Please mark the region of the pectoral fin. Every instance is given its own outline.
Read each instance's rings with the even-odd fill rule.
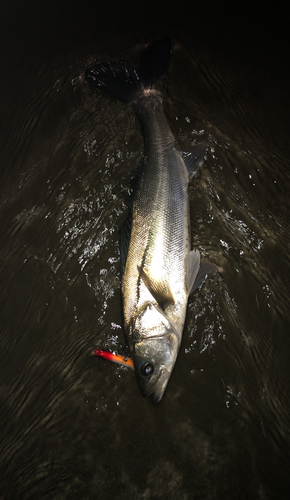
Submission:
[[[157,281],[152,278],[144,269],[138,266],[138,270],[141,278],[147,288],[161,308],[165,310],[169,305],[174,304],[174,300],[171,289],[166,281]]]

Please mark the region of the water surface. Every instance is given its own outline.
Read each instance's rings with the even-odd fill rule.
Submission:
[[[94,20],[88,3],[78,10],[77,4],[62,3],[24,11],[16,4],[16,18],[7,12],[6,34],[9,43],[5,58],[6,80],[2,83],[1,190],[0,230],[1,234],[1,438],[1,490],[3,499],[106,499],[117,498],[164,499],[289,499],[289,351],[289,128],[288,77],[266,45],[262,51],[259,45],[242,50],[234,37],[235,46],[203,36],[201,27],[195,36],[189,21],[169,11],[166,21],[159,12],[149,26],[137,19],[130,25],[127,14],[116,5],[112,13],[94,8]],[[95,61],[127,58],[137,64],[143,44],[171,32],[174,36],[174,48],[163,105],[178,144],[208,143],[210,149],[201,176],[190,184],[189,192],[192,220],[192,246],[199,249],[203,258],[224,267],[223,275],[213,276],[190,298],[182,345],[175,368],[162,402],[157,407],[141,396],[133,372],[92,356],[95,347],[121,350],[124,343],[120,289],[119,229],[127,213],[126,196],[133,170],[143,153],[142,133],[131,109],[101,93],[92,93],[84,82],[83,71]],[[12,38],[12,23],[19,29]]]

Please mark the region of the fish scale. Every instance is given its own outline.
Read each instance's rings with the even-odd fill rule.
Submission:
[[[146,268],[148,273],[155,268],[158,262],[163,269],[162,282],[166,281],[174,297],[182,296],[186,297],[184,259],[189,250],[189,237],[188,233],[189,219],[189,214],[187,193],[188,175],[184,162],[174,146],[175,140],[166,120],[162,107],[162,102],[154,93],[152,99],[149,95],[133,105],[134,109],[141,122],[142,128],[145,132],[145,160],[140,182],[140,187],[136,191],[133,204],[133,218],[132,231],[127,259],[123,278],[122,291],[124,299],[124,307],[125,329],[127,329],[137,304],[141,308],[148,296],[147,286],[143,287],[143,295],[141,301],[137,301],[137,283],[139,279],[138,267]],[[170,273],[165,269],[170,267]]]

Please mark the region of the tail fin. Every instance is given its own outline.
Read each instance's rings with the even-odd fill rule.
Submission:
[[[98,88],[109,95],[127,103],[134,100],[140,90],[145,88],[149,88],[159,79],[165,74],[169,65],[171,53],[171,40],[167,38],[155,41],[148,46],[141,59],[139,69],[132,68],[126,61],[114,63],[99,63],[89,69],[85,73],[85,79],[90,86]]]

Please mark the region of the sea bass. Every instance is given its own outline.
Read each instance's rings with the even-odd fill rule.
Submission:
[[[113,63],[99,63],[86,71],[85,77],[88,84],[131,105],[140,121],[144,138],[144,156],[132,198],[129,215],[121,231],[121,243],[122,289],[125,336],[131,352],[138,382],[144,396],[152,395],[152,402],[157,403],[161,400],[176,361],[181,342],[186,314],[189,293],[198,286],[207,274],[221,270],[215,264],[200,263],[200,254],[197,249],[191,250],[190,217],[188,194],[188,184],[190,179],[202,165],[207,149],[206,145],[191,146],[181,153],[175,146],[175,139],[166,119],[163,109],[163,95],[160,81],[167,71],[171,54],[171,42],[168,38],[151,43],[143,55],[138,69],[134,68],[124,61]]]

